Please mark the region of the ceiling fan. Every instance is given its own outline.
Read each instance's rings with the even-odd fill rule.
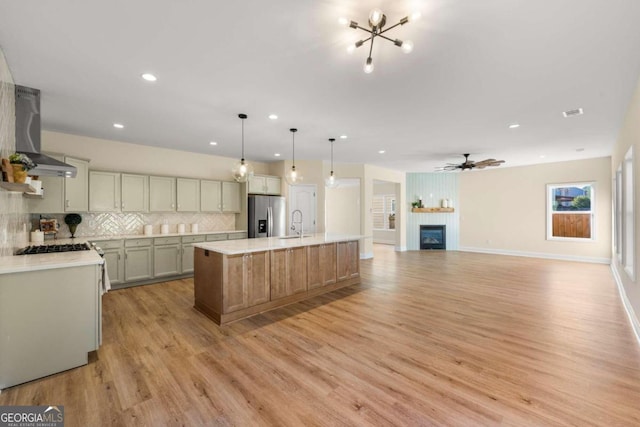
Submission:
[[[465,160],[463,163],[459,164],[448,163],[447,165],[436,169],[439,171],[454,171],[459,169],[463,171],[472,169],[476,168],[478,169],[482,169],[488,166],[499,166],[506,161],[503,160],[487,159],[477,162],[472,161],[468,158],[470,154],[464,154]]]

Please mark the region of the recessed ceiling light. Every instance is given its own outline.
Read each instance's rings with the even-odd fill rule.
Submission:
[[[541,158],[541,159],[546,157],[544,156],[546,155],[540,155],[539,158]]]
[[[154,82],[157,81],[157,77],[154,75],[150,73],[145,73],[140,76],[145,80],[150,82]]]
[[[274,155],[275,157],[279,157],[282,155],[279,153],[275,153]]]
[[[340,135],[340,137],[338,138],[343,139],[347,139],[347,135]]]
[[[124,125],[119,123],[115,123],[114,122],[113,127],[120,129],[124,128]]]
[[[582,108],[576,108],[578,109],[569,110],[565,111],[562,113],[565,118],[576,116],[584,114],[584,112]]]
[[[582,148],[578,148],[577,150],[576,148],[576,152],[582,152],[586,149]]]
[[[278,119],[278,116],[275,114],[270,114],[268,117],[269,119],[274,120]]]
[[[387,151],[383,150],[379,150],[378,152],[379,154],[383,154]]]
[[[218,142],[212,141],[208,143],[211,144],[209,145],[215,146],[219,143],[216,143]]]
[[[516,123],[512,123],[514,124],[510,124],[509,127],[508,125],[509,129],[514,129],[520,127],[520,124]]]

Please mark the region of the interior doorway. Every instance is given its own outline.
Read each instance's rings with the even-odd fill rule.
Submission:
[[[316,232],[317,209],[316,192],[316,184],[302,184],[300,185],[290,185],[288,194],[289,194],[288,212],[287,223],[289,224],[288,229],[288,234],[293,235],[298,234],[293,230],[291,230],[291,225],[292,215],[295,210],[299,210],[302,212],[303,222],[303,228],[304,234],[311,234]]]

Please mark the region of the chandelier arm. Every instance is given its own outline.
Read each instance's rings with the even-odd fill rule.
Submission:
[[[382,38],[392,42],[395,43],[395,40],[387,37],[383,35],[380,34],[376,35]]]
[[[375,32],[373,30],[365,28],[361,26],[357,25],[358,26],[354,27],[362,30],[371,34],[375,34]]]
[[[375,37],[375,33],[371,38],[370,49],[368,57],[371,58],[374,39]]]
[[[379,35],[384,33],[402,24],[400,23],[398,23],[394,25],[385,29],[379,33],[377,34]]]

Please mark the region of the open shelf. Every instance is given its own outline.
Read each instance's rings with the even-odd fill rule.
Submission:
[[[1,181],[0,184],[0,188],[2,188],[9,191],[18,192],[29,192],[34,193],[35,189],[28,184],[22,183],[13,183]]]
[[[412,207],[411,212],[418,213],[450,213],[454,212],[454,208],[429,207],[417,208],[413,208]]]

